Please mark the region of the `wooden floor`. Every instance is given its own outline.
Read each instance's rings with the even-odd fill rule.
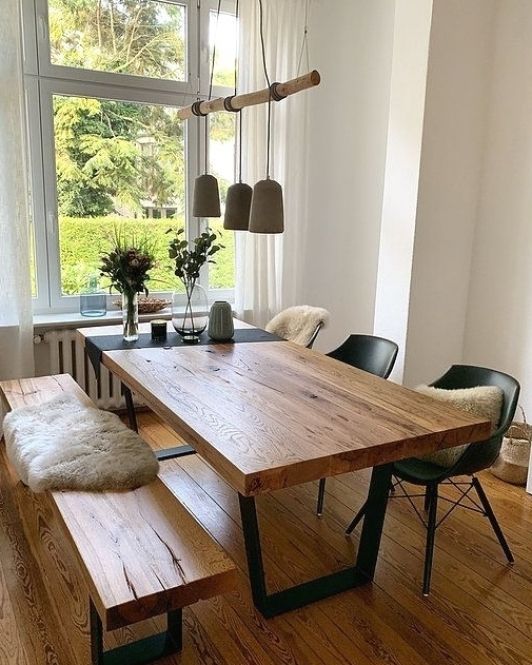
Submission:
[[[180,462],[165,462],[162,471],[180,485],[180,495],[186,494],[187,506],[227,551],[242,571],[237,594],[199,603],[184,611],[184,650],[180,656],[158,661],[162,665],[190,664],[263,665],[366,665],[377,663],[385,665],[524,665],[532,662],[532,497],[483,473],[481,478],[517,557],[513,569],[508,567],[485,518],[465,510],[456,511],[438,532],[431,596],[423,599],[420,592],[425,531],[405,501],[397,498],[390,503],[375,583],[267,621],[254,611],[250,598],[236,494],[197,455]],[[18,488],[15,480],[6,473],[4,456],[0,450],[0,665],[89,665],[87,613],[87,596],[52,516],[43,504]],[[339,568],[352,558],[357,539],[345,539],[342,530],[364,498],[369,474],[359,472],[328,481],[325,514],[321,521],[313,515],[317,485],[301,486],[258,499],[269,583],[272,589]],[[140,417],[142,434],[155,448],[175,445],[176,437],[148,412]],[[157,630],[153,621],[131,630],[119,631],[106,637],[108,647]],[[24,534],[18,510],[22,512],[29,539]]]

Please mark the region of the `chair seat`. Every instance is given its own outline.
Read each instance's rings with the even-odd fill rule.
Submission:
[[[413,484],[420,485],[425,485],[440,481],[448,476],[449,470],[445,468],[427,461],[415,458],[409,458],[395,463],[393,473],[401,479]]]

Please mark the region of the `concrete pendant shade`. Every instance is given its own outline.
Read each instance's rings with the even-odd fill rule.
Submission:
[[[249,231],[253,233],[274,234],[284,232],[284,219],[283,194],[281,185],[277,182],[268,178],[268,179],[257,182],[254,188],[252,198],[250,218]]]
[[[192,213],[194,217],[221,217],[219,190],[217,180],[213,175],[205,174],[197,177],[195,181],[193,203],[193,211]]]
[[[252,188],[248,185],[240,182],[230,186],[227,191],[223,229],[232,230],[238,230],[247,231],[249,227],[251,205],[253,192]]]

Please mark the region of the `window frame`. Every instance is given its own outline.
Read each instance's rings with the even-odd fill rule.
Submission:
[[[187,105],[208,95],[208,77],[210,54],[208,30],[210,11],[217,8],[217,0],[164,0],[187,6],[187,81],[176,81],[81,69],[51,64],[48,31],[47,0],[22,0],[24,73],[26,100],[27,129],[30,161],[31,218],[35,249],[35,263],[37,294],[34,298],[34,314],[59,314],[79,311],[79,295],[62,295],[58,216],[58,208],[53,107],[53,96],[64,94],[178,107]],[[196,174],[202,173],[205,150],[203,129],[200,121],[186,121],[185,128],[185,227],[189,237],[195,237],[207,227],[208,220],[194,218],[191,214],[191,201]],[[234,289],[208,289],[208,267],[204,267],[199,282],[206,288],[210,302],[219,299],[234,301]],[[234,91],[230,88],[214,86],[212,96],[228,96]],[[222,0],[223,12],[234,13],[236,0]],[[108,294],[108,310],[112,311],[112,301],[116,299],[116,294]],[[153,296],[169,298],[171,293],[152,291]]]
[[[114,86],[116,77],[120,77],[120,86],[145,89],[171,93],[177,91],[195,95],[198,86],[199,56],[197,48],[193,47],[198,35],[199,3],[191,0],[163,0],[168,3],[185,6],[187,19],[185,34],[187,49],[185,63],[186,79],[182,81],[178,80],[152,78],[120,73],[115,73],[53,64],[51,60],[48,15],[48,0],[35,0],[35,17],[37,40],[37,51],[39,76],[99,83]]]

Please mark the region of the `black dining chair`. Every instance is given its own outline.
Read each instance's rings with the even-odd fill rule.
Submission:
[[[503,392],[503,404],[500,418],[497,428],[486,441],[469,445],[452,468],[444,468],[431,462],[416,458],[412,458],[396,462],[393,467],[394,489],[400,487],[403,493],[399,495],[407,498],[427,529],[423,584],[423,595],[429,595],[430,587],[435,536],[436,530],[455,508],[461,505],[466,498],[471,502],[466,507],[487,517],[510,564],[514,563],[514,558],[480,481],[474,474],[491,466],[498,457],[504,435],[511,424],[517,406],[520,388],[519,383],[512,377],[504,373],[486,368],[466,365],[453,365],[445,374],[430,385],[444,389],[458,389],[482,386],[498,386]],[[439,485],[444,483],[454,486],[460,493],[459,499],[451,502],[451,506],[439,521],[437,520],[438,492]],[[425,510],[427,514],[426,521],[417,509],[412,499],[415,495],[408,494],[402,485],[403,481],[424,488]],[[365,514],[366,505],[364,504],[346,530],[349,536]],[[481,504],[476,503],[469,494],[474,487]],[[458,482],[453,479],[459,476],[470,476],[468,482]]]
[[[351,334],[341,346],[327,354],[328,356],[341,361],[354,367],[386,379],[390,374],[395,363],[398,351],[398,345],[393,341],[380,337],[362,334]],[[326,479],[322,478],[319,483],[317,506],[317,515],[321,516],[323,512]]]

